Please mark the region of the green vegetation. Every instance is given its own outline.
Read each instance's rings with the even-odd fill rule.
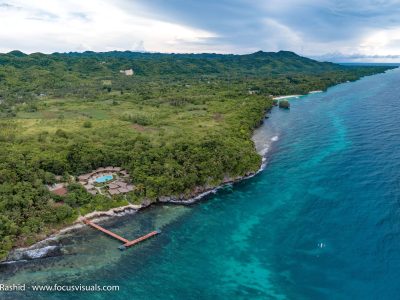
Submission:
[[[386,70],[382,67],[346,67],[328,63],[321,63],[287,52],[269,53],[259,52],[249,55],[218,55],[214,54],[184,55],[149,54],[126,52],[95,53],[91,52],[46,55],[38,53],[29,55],[15,51],[0,56],[0,258],[4,258],[12,247],[32,243],[55,229],[70,223],[80,214],[142,201],[146,199],[153,201],[162,196],[190,197],[199,186],[214,187],[227,178],[236,178],[257,170],[261,161],[251,140],[252,130],[262,121],[266,111],[272,107],[271,95],[300,94],[323,89],[335,84]],[[70,177],[107,165],[120,166],[128,170],[136,187],[135,191],[124,197],[107,198],[101,195],[91,196]],[[51,194],[44,185],[55,183],[55,174],[70,182],[68,195],[62,197]],[[118,71],[133,68],[135,76],[126,76]]]
[[[288,100],[280,100],[279,103],[279,108],[289,109],[290,108],[290,104]]]

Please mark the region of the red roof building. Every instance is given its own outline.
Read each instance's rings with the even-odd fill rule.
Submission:
[[[65,187],[62,187],[52,190],[53,193],[57,195],[62,196],[66,195],[68,191],[67,190]]]

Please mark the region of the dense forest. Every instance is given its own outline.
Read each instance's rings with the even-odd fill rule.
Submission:
[[[157,201],[161,196],[189,197],[201,187],[211,188],[226,180],[236,178],[257,171],[262,160],[255,150],[251,137],[253,129],[261,123],[266,113],[273,105],[271,95],[303,94],[313,90],[324,90],[335,84],[358,79],[362,76],[383,72],[389,67],[356,67],[317,62],[285,51],[275,53],[259,52],[247,55],[193,54],[157,54],[129,52],[29,54],[14,51],[0,55],[0,259],[4,258],[12,247],[30,244],[59,228],[73,222],[79,214],[144,201]],[[108,165],[124,167],[129,171],[135,190],[127,195],[110,198],[100,195],[92,196],[73,180],[75,176],[99,167]],[[67,196],[58,196],[50,193],[46,185],[56,182],[56,175],[61,176],[63,181],[69,182]],[[126,75],[122,70],[132,70],[134,75]]]

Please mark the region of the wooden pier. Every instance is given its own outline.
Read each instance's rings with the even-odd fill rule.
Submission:
[[[124,243],[124,244],[119,247],[120,250],[124,250],[129,247],[137,244],[143,241],[160,233],[160,231],[159,230],[153,231],[147,234],[136,239],[130,241],[96,224],[86,219],[83,219],[83,223],[84,223],[108,235]]]

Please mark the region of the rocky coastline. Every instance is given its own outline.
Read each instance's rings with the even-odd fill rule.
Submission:
[[[36,259],[45,258],[63,255],[62,248],[58,240],[62,235],[76,231],[78,231],[85,226],[81,220],[88,219],[95,222],[101,222],[113,218],[129,214],[133,214],[153,204],[162,203],[167,203],[181,205],[190,205],[199,201],[225,187],[251,178],[255,176],[265,168],[266,164],[266,154],[268,151],[264,149],[260,150],[257,146],[257,141],[253,140],[259,153],[262,157],[262,161],[259,168],[256,172],[249,172],[244,175],[233,178],[227,176],[219,186],[197,186],[189,197],[185,197],[185,195],[175,196],[169,196],[159,197],[156,202],[144,201],[139,205],[130,204],[125,206],[113,208],[107,211],[95,211],[79,217],[73,224],[60,230],[44,239],[28,247],[22,247],[11,250],[6,259],[0,262],[0,265],[18,262],[22,262]],[[261,120],[260,126],[264,123]]]

